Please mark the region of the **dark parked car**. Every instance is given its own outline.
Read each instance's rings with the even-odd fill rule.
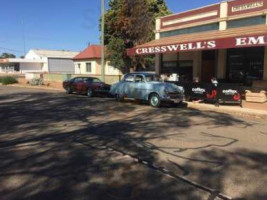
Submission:
[[[108,95],[110,90],[110,85],[104,83],[97,78],[91,77],[77,77],[63,82],[63,86],[67,93],[70,94],[74,92],[80,94],[85,94],[89,97],[91,97],[95,95],[96,94],[103,94]]]

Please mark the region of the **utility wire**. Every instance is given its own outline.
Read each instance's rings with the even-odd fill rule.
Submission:
[[[11,49],[3,47],[0,47],[0,49],[1,49],[13,52],[18,52],[23,53],[23,51]]]

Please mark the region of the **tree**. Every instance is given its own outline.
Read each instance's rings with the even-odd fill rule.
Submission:
[[[0,58],[4,59],[9,58],[15,58],[17,57],[13,54],[7,53],[2,53],[2,56],[1,54]]]
[[[164,16],[171,13],[168,9],[164,0],[111,0],[109,3],[109,8],[105,16],[105,41],[107,52],[107,58],[113,66],[120,69],[124,72],[127,72],[131,69],[136,70],[139,65],[144,69],[148,65],[153,63],[154,59],[150,56],[140,56],[128,57],[126,51],[127,48],[131,48],[139,44],[141,44],[151,40],[155,37],[153,30],[155,29],[155,19],[158,17]]]

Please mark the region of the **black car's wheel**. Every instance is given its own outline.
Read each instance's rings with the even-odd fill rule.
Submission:
[[[122,102],[124,99],[124,97],[122,95],[118,94],[117,95],[116,93],[115,98],[118,102]]]
[[[161,103],[161,100],[158,94],[152,94],[151,96],[150,94],[149,102],[152,107],[160,107]]]
[[[93,97],[93,90],[89,88],[87,91],[87,93],[86,93],[88,97],[91,97],[89,98]]]
[[[70,88],[71,87],[67,87],[66,89],[66,93],[69,94],[73,93],[72,92]]]
[[[171,106],[176,107],[181,107],[183,103],[183,101],[181,101],[177,103],[173,102],[171,102]]]

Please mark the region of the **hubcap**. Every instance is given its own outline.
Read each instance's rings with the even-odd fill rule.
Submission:
[[[88,96],[91,96],[92,95],[92,91],[90,90],[88,90],[87,93]]]
[[[157,105],[159,101],[159,99],[155,96],[154,96],[151,98],[151,102],[153,106]]]
[[[116,98],[119,102],[121,99],[120,95],[118,94],[117,93]]]

